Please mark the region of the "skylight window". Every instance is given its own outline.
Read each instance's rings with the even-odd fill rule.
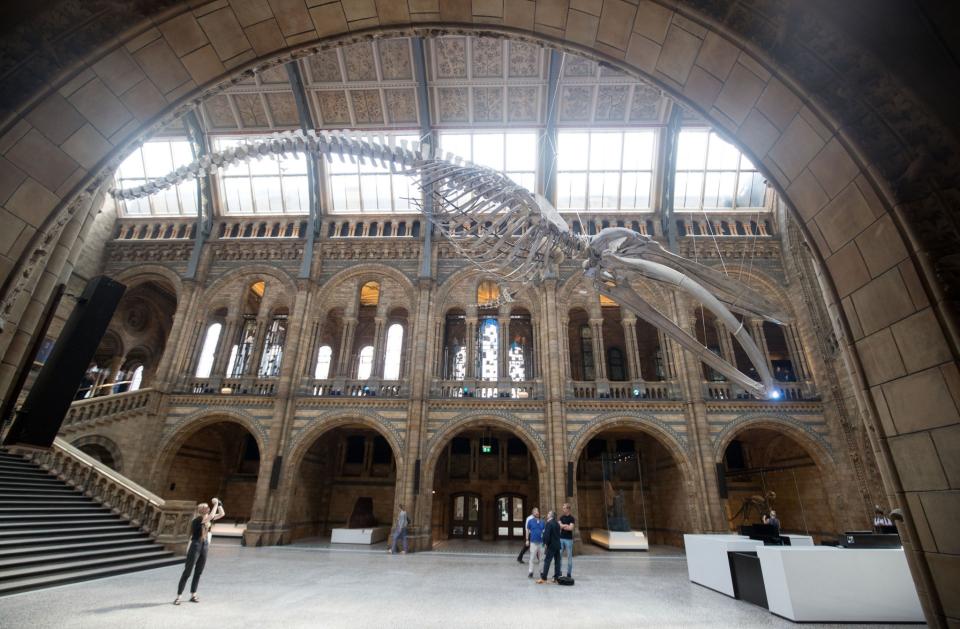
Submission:
[[[561,131],[558,136],[557,183],[557,207],[561,210],[586,211],[648,211],[652,209],[652,186],[657,132],[653,130],[631,131]]]
[[[230,214],[309,214],[309,186],[307,174],[307,158],[301,154],[289,156],[283,159],[276,157],[266,157],[238,163],[219,172],[221,198],[224,212]],[[258,138],[218,137],[215,141],[216,150],[220,151]]]
[[[706,129],[682,129],[679,136],[674,195],[674,207],[680,211],[755,209],[765,207],[766,185],[763,177],[749,159],[738,150],[715,133]]]
[[[516,183],[533,192],[535,188],[537,165],[537,133],[533,131],[505,132],[489,132],[484,131],[475,133],[461,132],[440,134],[439,148],[441,157],[445,157],[448,152],[479,165],[488,167],[504,174]]]
[[[147,141],[128,156],[117,169],[116,180],[117,188],[124,189],[137,187],[166,176],[179,167],[190,164],[194,158],[189,142],[184,139],[159,139]],[[198,185],[197,180],[191,179],[180,184],[143,198],[122,201],[123,215],[128,216],[193,216],[197,214],[197,196]]]

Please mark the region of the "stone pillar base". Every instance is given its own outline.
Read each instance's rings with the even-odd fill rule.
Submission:
[[[274,545],[281,545],[289,542],[288,536],[289,530],[284,527],[280,527],[268,522],[249,522],[241,539],[242,546],[256,547]]]

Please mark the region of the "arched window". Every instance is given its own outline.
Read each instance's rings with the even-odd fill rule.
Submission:
[[[259,372],[259,377],[275,377],[279,376],[285,338],[287,330],[287,316],[286,311],[274,314],[264,340],[264,345]]]
[[[380,288],[379,283],[371,281],[366,283],[361,287],[360,296],[360,306],[376,306],[379,304]]]
[[[484,280],[480,282],[477,291],[477,302],[478,306],[494,306],[499,299],[499,287],[493,280]]]
[[[480,363],[479,368],[479,372],[483,381],[498,381],[498,351],[499,345],[498,324],[497,319],[491,317],[483,319],[480,327],[479,348],[480,346],[479,359]]]
[[[144,365],[138,365],[133,371],[130,379],[131,381],[128,388],[128,391],[132,391],[139,390],[141,386],[143,377]]]
[[[610,381],[624,381],[627,379],[623,353],[619,348],[614,347],[609,349],[608,354],[608,373]]]
[[[404,330],[401,324],[395,323],[388,328],[385,353],[384,376],[384,380],[400,380],[403,336]]]
[[[360,380],[366,380],[370,378],[372,371],[374,347],[369,345],[362,348],[359,354],[357,377]]]
[[[589,325],[583,325],[580,330],[581,350],[581,354],[584,381],[595,380],[595,370],[593,350],[593,337],[592,330]]]
[[[330,370],[332,357],[332,348],[326,345],[319,348],[315,371],[315,379],[328,379]]]
[[[197,366],[196,375],[198,377],[206,378],[210,377],[218,342],[222,327],[221,323],[212,323],[208,328],[205,336]]]
[[[525,350],[522,337],[516,336],[511,340],[508,357],[508,371],[511,381],[522,381],[526,380],[526,371]]]

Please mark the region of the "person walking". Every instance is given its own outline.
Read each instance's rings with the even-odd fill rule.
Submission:
[[[517,562],[523,564],[523,558],[530,546],[529,528],[528,527],[531,520],[535,518],[539,519],[540,516],[538,507],[534,507],[530,515],[527,516],[524,525],[524,543],[517,558]]]
[[[527,545],[530,551],[528,578],[532,578],[533,574],[534,564],[543,561],[543,534],[545,526],[544,522],[540,517],[539,509],[535,507],[531,516],[527,519],[525,529],[525,535],[527,539]]]
[[[569,503],[562,504],[562,514],[559,519],[560,536],[561,552],[567,556],[566,577],[570,578],[572,576],[573,562],[573,533],[576,521],[574,517],[571,513],[571,508]]]
[[[548,575],[551,563],[553,562],[554,566],[553,584],[557,582],[561,574],[560,566],[561,530],[556,518],[556,513],[552,510],[548,512],[547,519],[543,533],[543,547],[545,555],[540,576],[536,583],[541,584],[545,583]]]
[[[409,521],[408,516],[403,504],[400,504],[395,527],[393,533],[393,538],[391,548],[387,551],[391,554],[395,554],[398,544],[398,540],[402,538],[402,554],[406,554],[408,549],[407,532]]]
[[[210,532],[213,522],[223,517],[224,513],[223,507],[218,498],[214,497],[212,501],[213,509],[206,503],[200,503],[197,508],[196,515],[191,524],[191,536],[183,572],[180,577],[177,594],[173,604],[180,605],[182,596],[186,583],[192,572],[191,595],[190,602],[199,603],[197,592],[200,577],[204,569],[209,548]]]

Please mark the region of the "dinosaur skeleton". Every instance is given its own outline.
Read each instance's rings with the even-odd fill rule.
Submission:
[[[623,227],[606,228],[593,236],[573,234],[557,210],[542,195],[535,195],[497,171],[469,163],[448,153],[444,158],[430,157],[429,145],[401,141],[400,146],[390,145],[390,138],[343,133],[307,131],[278,133],[268,139],[209,154],[160,178],[135,188],[112,190],[115,199],[139,198],[242,161],[301,154],[377,165],[414,178],[432,203],[419,207],[434,227],[470,262],[508,282],[524,286],[540,281],[566,259],[582,260],[582,273],[591,280],[597,291],[624,306],[659,329],[710,367],[758,397],[780,397],[763,354],[733,312],[778,323],[787,320],[770,301],[754,290],[714,270],[667,251],[652,238]],[[653,306],[631,286],[630,279],[639,276],[681,290],[710,311],[730,330],[759,375],[759,382],[738,370]],[[502,289],[506,301],[511,299],[509,292]]]

